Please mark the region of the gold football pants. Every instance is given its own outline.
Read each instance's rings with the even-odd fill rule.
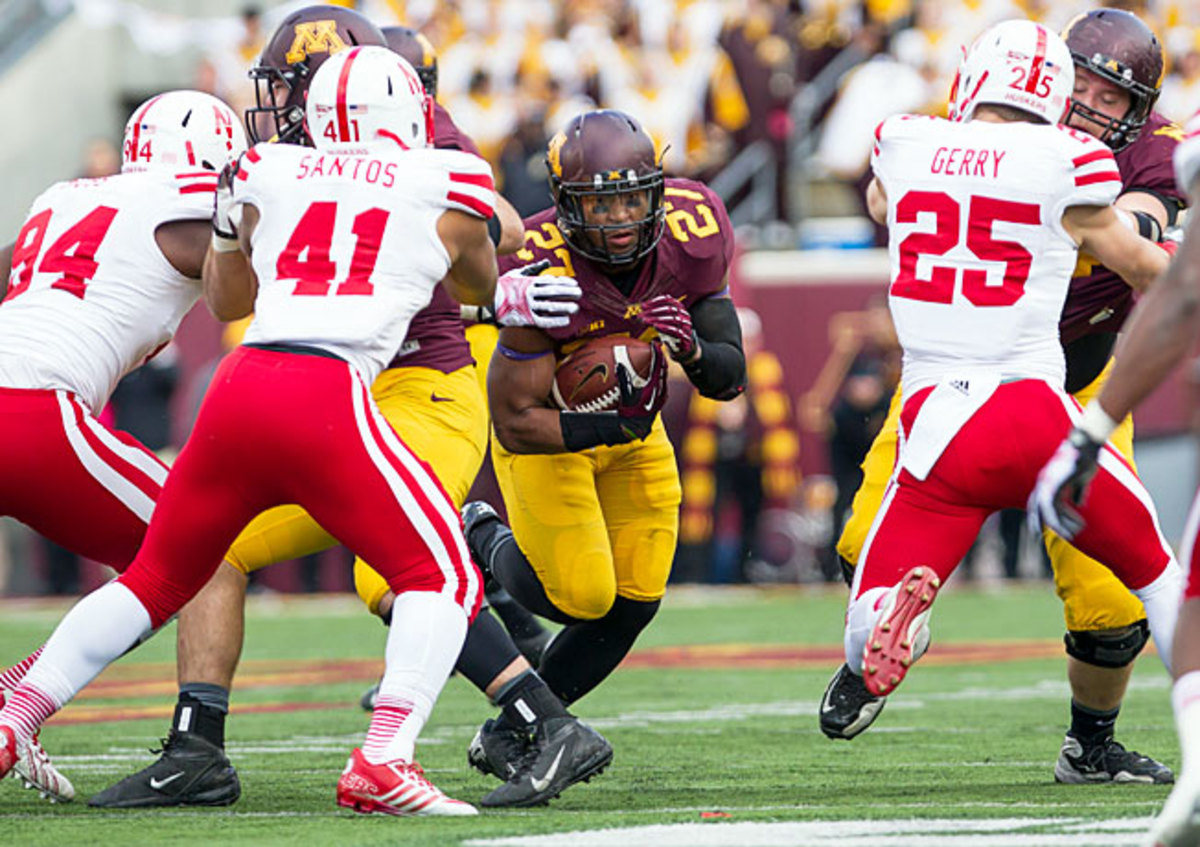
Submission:
[[[599,619],[607,613],[617,596],[647,603],[663,597],[676,546],[681,491],[673,450],[660,419],[656,421],[646,441],[612,447],[602,446],[574,453],[515,455],[492,439],[493,462],[516,541],[531,564],[551,602],[564,613],[579,619]]]

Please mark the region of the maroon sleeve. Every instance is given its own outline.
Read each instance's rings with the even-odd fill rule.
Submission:
[[[1186,205],[1187,197],[1177,186],[1173,166],[1173,152],[1183,138],[1182,128],[1154,113],[1135,141],[1115,156],[1122,177],[1123,193],[1143,189],[1175,199]]]
[[[666,224],[660,248],[665,248],[672,257],[676,278],[684,284],[693,300],[724,292],[727,286],[726,277],[733,258],[734,246],[733,229],[723,202],[708,186],[696,181],[672,178],[667,180],[664,195],[664,205]]]
[[[461,131],[454,122],[446,109],[439,104],[435,102],[434,107],[434,147],[440,149],[456,149],[482,157],[478,148],[471,138]]]

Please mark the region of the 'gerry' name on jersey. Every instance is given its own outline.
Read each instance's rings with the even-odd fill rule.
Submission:
[[[1112,152],[1094,137],[1058,126],[1021,122],[949,121],[941,118],[899,116],[887,119],[877,130],[871,166],[887,197],[891,280],[889,304],[904,353],[902,384],[907,396],[950,375],[985,372],[1007,379],[1040,378],[1056,386],[1064,383],[1065,365],[1057,328],[1077,254],[1077,245],[1063,227],[1062,218],[1068,206],[1109,206],[1118,194],[1122,180]]]
[[[929,171],[934,174],[987,177],[998,178],[1000,165],[1006,154],[1005,150],[995,149],[954,148],[940,147],[934,151]]]

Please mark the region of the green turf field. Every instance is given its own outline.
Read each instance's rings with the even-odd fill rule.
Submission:
[[[870,731],[852,742],[829,742],[817,730],[817,704],[840,651],[843,594],[839,591],[673,591],[630,662],[575,709],[613,742],[616,761],[598,780],[571,789],[548,808],[501,812],[452,821],[355,816],[334,806],[336,775],[368,725],[357,698],[381,666],[384,630],[349,598],[251,601],[242,673],[228,730],[230,754],[242,777],[243,799],[230,809],[115,813],[90,810],[81,800],[152,759],[148,750],[165,731],[174,699],[172,630],[120,662],[43,731],[43,742],[82,796],[74,805],[51,806],[9,779],[0,784],[0,823],[5,843],[25,845],[239,843],[373,844],[768,845],[1134,845],[1168,791],[1148,786],[1059,786],[1051,772],[1068,716],[1060,607],[1048,584],[995,591],[947,590],[934,607],[933,646]],[[464,750],[477,725],[493,711],[465,680],[450,680],[418,748],[419,758],[438,787],[463,800],[477,800],[496,783],[467,769]],[[1117,733],[1130,746],[1178,766],[1166,675],[1156,656],[1140,660]],[[64,608],[11,602],[0,606],[0,664],[18,659],[50,632]]]

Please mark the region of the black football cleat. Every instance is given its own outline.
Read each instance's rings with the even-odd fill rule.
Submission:
[[[869,727],[883,709],[887,699],[870,694],[861,676],[852,672],[847,664],[843,664],[829,682],[821,701],[819,711],[820,730],[831,739],[851,739]]]
[[[518,764],[516,773],[503,784],[484,797],[480,804],[485,807],[526,807],[546,804],[576,782],[589,780],[603,771],[613,760],[613,748],[601,735],[572,716],[547,719],[536,727],[530,748]]]
[[[488,719],[477,732],[467,750],[468,765],[485,775],[492,775],[503,781],[507,781],[516,774],[518,766],[528,751],[532,742],[531,734],[524,730],[499,726],[494,719]]]
[[[1121,744],[1110,737],[1086,744],[1080,739],[1069,733],[1065,736],[1054,770],[1055,782],[1071,784],[1109,783],[1173,784],[1175,780],[1170,768],[1147,756],[1126,749]]]
[[[236,772],[223,750],[197,734],[172,730],[164,742],[159,759],[144,769],[123,779],[91,798],[87,805],[102,808],[131,808],[189,806],[221,806],[233,804],[240,798],[240,783]]]

